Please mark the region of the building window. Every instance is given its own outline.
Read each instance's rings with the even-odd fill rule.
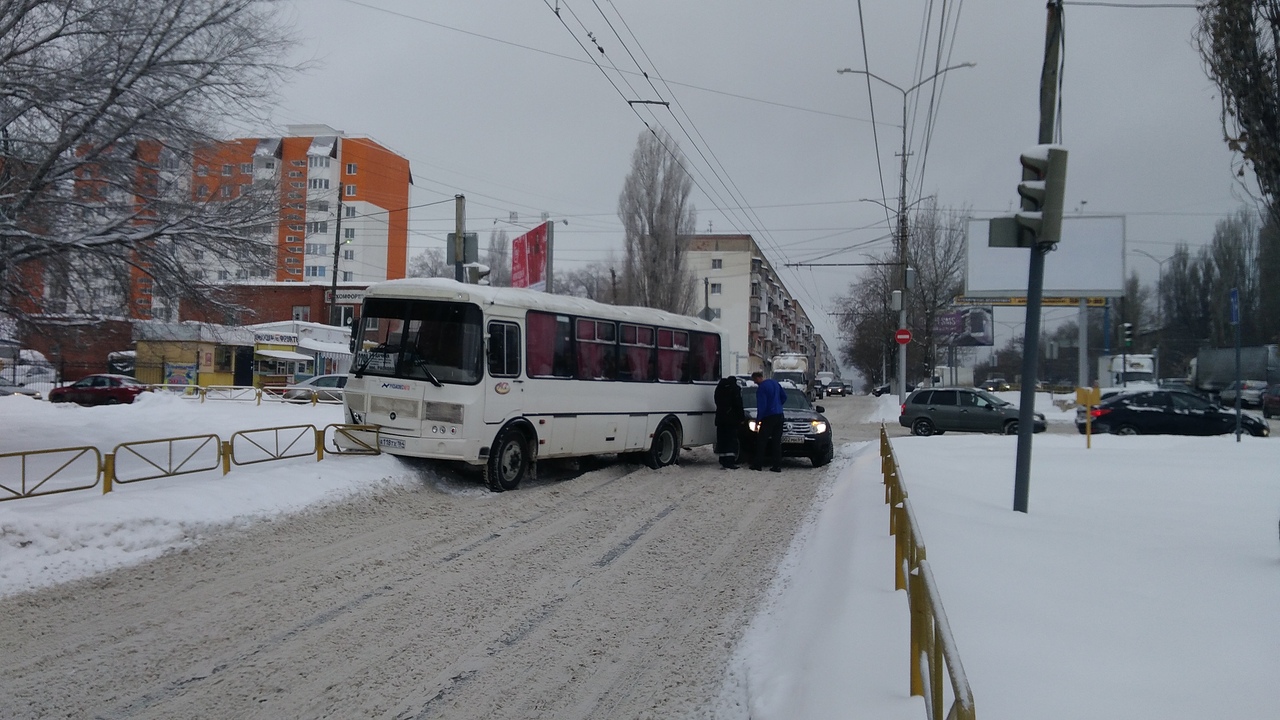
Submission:
[[[344,231],[344,238],[349,241],[355,239],[355,228],[345,228]]]
[[[285,264],[300,264],[301,262],[299,258],[293,257],[285,257]]]
[[[225,270],[219,270],[218,273],[218,280],[226,280],[230,279],[230,275],[229,271]]]
[[[329,208],[329,203],[325,200],[320,200],[313,202],[314,210],[320,212],[328,212]]]
[[[292,320],[297,321],[310,321],[310,307],[306,305],[297,305],[292,307]]]
[[[266,160],[263,165],[264,169],[269,170],[275,170],[276,164],[274,160]]]
[[[207,186],[201,185],[197,189],[197,197],[202,198],[206,198],[209,194],[209,190]]]
[[[350,271],[344,271],[342,274],[342,280],[348,282],[354,280],[354,273]]]
[[[293,178],[302,178],[305,174],[299,170],[293,170],[288,172],[288,177]]]
[[[251,184],[241,184],[239,187],[240,195],[246,195],[250,192],[251,188]]]
[[[343,259],[350,260],[354,260],[354,250],[348,249],[343,251]]]
[[[357,172],[357,163],[346,163],[346,175],[355,175]]]
[[[307,266],[305,269],[305,276],[310,277],[320,277],[322,278],[326,276],[326,268],[323,266]]]
[[[286,242],[293,243],[299,242],[300,238],[296,236],[288,235],[290,236],[286,236]]]
[[[240,173],[243,174],[252,174],[253,171],[253,167],[251,163],[242,163],[239,165]]]
[[[196,175],[200,177],[204,177],[208,175],[208,170],[207,166],[201,164],[196,166]]]
[[[291,160],[291,165],[295,167],[305,167],[308,163],[304,160]]]
[[[309,234],[322,233],[327,233],[327,221],[313,221],[308,223],[307,224],[307,231]]]
[[[710,294],[717,295],[722,293],[722,283],[710,283]]]
[[[345,217],[352,218],[356,216],[356,208],[352,206],[345,206]]]
[[[224,164],[222,167],[222,176],[231,176],[233,173],[233,166],[229,164]]]
[[[329,189],[329,179],[325,178],[313,178],[308,181],[308,187],[311,189]]]
[[[305,251],[307,255],[327,255],[327,244],[307,243]]]
[[[355,196],[357,191],[355,185],[345,185],[345,195],[349,197]]]
[[[311,156],[309,159],[309,165],[313,168],[328,168],[331,160],[326,156]]]
[[[202,261],[204,257],[204,250],[192,250],[191,253],[191,257],[193,261]]]
[[[293,253],[299,253],[304,252],[302,248],[295,246],[287,247],[287,251]]]
[[[230,198],[232,195],[232,188],[227,185],[223,185],[220,189],[220,193],[223,198]]]
[[[712,269],[723,269],[723,260],[719,258],[714,258],[711,265]]]

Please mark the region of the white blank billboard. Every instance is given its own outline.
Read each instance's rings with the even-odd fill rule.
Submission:
[[[1043,296],[1051,297],[1119,297],[1123,295],[1125,229],[1123,216],[1067,216],[1062,219],[1061,239],[1056,250],[1046,255]],[[1025,297],[1030,259],[1028,248],[988,247],[989,220],[975,220],[968,222],[968,259],[966,273],[965,295],[972,297]]]

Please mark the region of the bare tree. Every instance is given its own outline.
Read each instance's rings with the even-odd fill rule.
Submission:
[[[511,245],[506,229],[497,229],[490,232],[487,262],[490,268],[488,279],[491,286],[509,287],[511,283]]]
[[[666,132],[645,130],[640,136],[632,156],[632,165],[619,198],[618,213],[624,226],[625,244],[622,278],[626,303],[688,314],[694,311],[696,293],[693,277],[686,263],[686,238],[694,233],[696,222],[696,211],[689,199],[693,184],[678,144]]]
[[[287,70],[277,62],[289,41],[274,17],[274,3],[263,0],[0,0],[0,313],[21,321],[53,300],[60,310],[96,316],[120,314],[138,291],[175,303],[182,298],[218,303],[199,269],[211,261],[246,266],[267,265],[273,246],[267,238],[280,199],[271,188],[211,198],[197,198],[190,185],[194,155],[212,143],[222,120],[252,121]]]
[[[428,278],[442,277],[449,278],[455,278],[455,266],[447,261],[443,250],[427,249],[411,258],[408,265],[406,275],[407,277]]]
[[[924,357],[929,364],[924,375],[932,375],[935,353],[935,325],[940,314],[952,307],[953,300],[963,290],[964,268],[966,253],[965,237],[968,208],[943,210],[937,207],[936,200],[930,200],[913,215],[908,244],[908,264],[916,270],[915,288],[909,294],[911,324],[927,351]]]
[[[1200,22],[1194,38],[1209,77],[1219,88],[1222,106],[1221,117],[1225,140],[1232,151],[1239,154],[1238,176],[1244,176],[1246,165],[1251,168],[1268,207],[1274,205],[1280,197],[1280,61],[1277,39],[1280,35],[1280,0],[1210,0],[1199,5]]]
[[[617,275],[614,263],[611,261],[603,263],[591,263],[582,267],[559,273],[554,292],[561,294],[585,298],[609,304],[616,304],[617,286]]]

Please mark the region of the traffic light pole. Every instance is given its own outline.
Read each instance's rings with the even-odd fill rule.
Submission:
[[[1045,255],[1052,248],[1037,241],[1032,243],[1029,266],[1019,413],[1018,435],[1015,472],[1014,511],[1028,513],[1028,504],[1032,443],[1035,417],[1034,410],[1038,363]],[[1062,0],[1048,3],[1045,54],[1041,77],[1039,143],[1045,145],[1053,143],[1061,40]],[[1024,169],[1024,180],[1033,178],[1031,169]]]

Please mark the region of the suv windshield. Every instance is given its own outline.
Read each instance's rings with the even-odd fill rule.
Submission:
[[[786,390],[786,394],[784,402],[784,409],[801,410],[812,410],[812,407],[808,399],[803,392],[796,390]],[[743,404],[745,409],[752,409],[756,408],[756,386],[750,386],[742,389]]]
[[[365,301],[356,346],[358,350],[352,373],[428,380],[434,383],[475,384],[481,380],[483,339],[480,308],[473,304],[456,302],[370,298]]]

